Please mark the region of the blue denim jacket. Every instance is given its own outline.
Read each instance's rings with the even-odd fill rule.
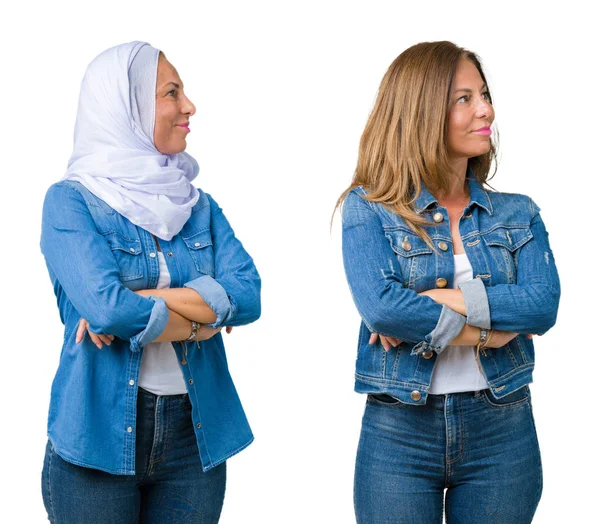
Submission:
[[[117,474],[135,474],[136,413],[137,385],[143,348],[163,331],[169,317],[164,299],[145,298],[132,291],[156,288],[159,276],[159,262],[153,237],[115,211],[76,181],[62,181],[50,187],[44,202],[41,245],[57,299],[61,319],[65,327],[64,340],[58,369],[52,387],[48,426],[48,434],[58,454],[71,463]],[[260,279],[252,260],[240,243],[218,205],[209,195],[199,191],[200,197],[182,231],[170,241],[158,240],[170,273],[172,287],[188,287],[197,291],[216,313],[217,319],[213,326],[238,326],[255,321],[260,315]],[[250,444],[253,437],[228,369],[221,333],[206,341],[197,343],[173,342],[187,386],[193,410],[193,421],[200,456],[204,470],[209,470]],[[80,317],[87,319],[93,332],[116,335],[113,343],[99,350],[87,336],[80,344],[75,344],[75,335]]]
[[[422,404],[426,402],[436,358],[458,334],[466,323],[478,327],[518,332],[518,336],[502,348],[482,350],[478,360],[494,396],[500,398],[531,382],[534,365],[534,344],[525,334],[542,334],[555,324],[560,294],[559,280],[547,233],[536,203],[524,195],[488,192],[470,176],[469,181],[470,201],[460,220],[459,232],[475,278],[461,285],[466,305],[466,317],[417,293],[439,287],[451,286],[454,278],[454,261],[448,213],[424,187],[415,203],[415,210],[434,224],[426,227],[436,249],[432,249],[414,233],[403,219],[380,204],[369,202],[361,197],[367,194],[362,187],[355,188],[346,197],[343,207],[343,257],[347,279],[357,308],[362,318],[358,345],[355,390],[364,393],[387,393],[406,403]],[[371,331],[403,340],[401,345],[386,352],[380,344],[368,345]]]

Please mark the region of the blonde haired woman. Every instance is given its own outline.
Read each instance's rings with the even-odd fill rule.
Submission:
[[[555,324],[560,292],[559,280],[545,227],[535,203],[525,195],[497,193],[483,188],[496,155],[491,128],[495,116],[491,96],[478,56],[449,42],[420,43],[404,51],[388,69],[361,140],[358,163],[351,186],[343,193],[343,252],[346,275],[362,322],[359,336],[355,391],[368,394],[355,469],[355,511],[359,524],[441,522],[444,509],[448,523],[531,522],[542,492],[542,470],[529,390],[534,364],[533,342],[528,334],[543,334]]]

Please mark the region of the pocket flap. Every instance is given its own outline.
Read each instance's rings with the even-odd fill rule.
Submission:
[[[489,246],[501,246],[511,251],[511,252],[516,250],[533,238],[530,228],[516,228],[498,227],[492,231],[483,235],[484,242]]]
[[[190,250],[198,250],[212,245],[212,240],[211,233],[209,229],[205,229],[192,235],[188,237],[182,237],[182,238]]]
[[[424,240],[414,233],[410,233],[402,230],[398,230],[394,231],[386,231],[385,234],[389,241],[394,252],[399,255],[405,257],[411,257],[413,256],[432,253],[432,249],[428,246]]]
[[[140,255],[142,251],[141,246],[141,242],[135,239],[131,239],[124,237],[118,233],[114,232],[109,234],[105,236],[112,251],[113,250],[117,250],[125,252],[132,255]]]

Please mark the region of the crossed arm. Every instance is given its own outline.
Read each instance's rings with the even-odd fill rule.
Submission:
[[[222,327],[215,328],[204,324],[214,324],[218,316],[197,292],[189,288],[166,288],[164,289],[148,289],[136,291],[138,295],[145,297],[159,297],[165,300],[169,313],[169,317],[165,329],[153,342],[166,342],[184,340],[189,336],[192,330],[192,320],[202,324],[197,333],[196,340],[206,340],[221,331]],[[87,332],[95,345],[101,350],[103,344],[110,346],[114,336],[109,334],[99,334],[92,332],[86,319],[81,318],[76,334],[76,343],[80,343]],[[232,327],[226,327],[226,333],[232,332]]]

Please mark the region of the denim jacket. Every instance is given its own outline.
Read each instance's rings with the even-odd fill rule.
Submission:
[[[163,331],[169,317],[164,299],[142,297],[133,291],[156,288],[159,276],[159,263],[154,239],[151,234],[133,224],[77,182],[63,181],[49,187],[44,203],[41,244],[65,329],[59,365],[52,387],[48,424],[48,434],[58,454],[71,463],[116,474],[135,474],[136,411],[137,387],[143,348]],[[170,241],[158,240],[170,274],[172,287],[188,287],[197,291],[218,316],[212,327],[243,325],[254,321],[260,316],[260,279],[252,260],[236,237],[220,208],[209,195],[199,191],[199,199],[182,231]],[[250,444],[253,437],[228,369],[221,333],[199,343],[173,342],[186,383],[193,411],[193,420],[199,453],[204,470],[209,470]],[[88,319],[92,332],[115,335],[114,343],[99,350],[87,335],[79,345],[75,343],[76,330],[81,317]]]
[[[511,331],[520,334],[502,348],[481,350],[477,359],[493,395],[500,398],[531,382],[534,365],[534,344],[525,334],[543,334],[555,324],[560,294],[560,284],[547,233],[537,206],[528,196],[487,191],[469,176],[470,201],[459,222],[459,232],[474,275],[473,279],[461,285],[466,307],[466,317],[417,293],[427,290],[452,286],[454,275],[454,261],[448,213],[424,187],[415,202],[415,210],[433,224],[425,228],[433,240],[435,251],[413,232],[402,218],[379,204],[365,200],[366,191],[361,187],[354,188],[347,196],[342,209],[343,229],[343,258],[347,278],[355,304],[362,318],[356,365],[355,390],[362,393],[386,393],[410,404],[424,404],[430,389],[431,378],[437,357],[461,331],[465,323],[481,328]],[[381,344],[368,345],[370,332],[395,337],[404,342],[386,353]]]

